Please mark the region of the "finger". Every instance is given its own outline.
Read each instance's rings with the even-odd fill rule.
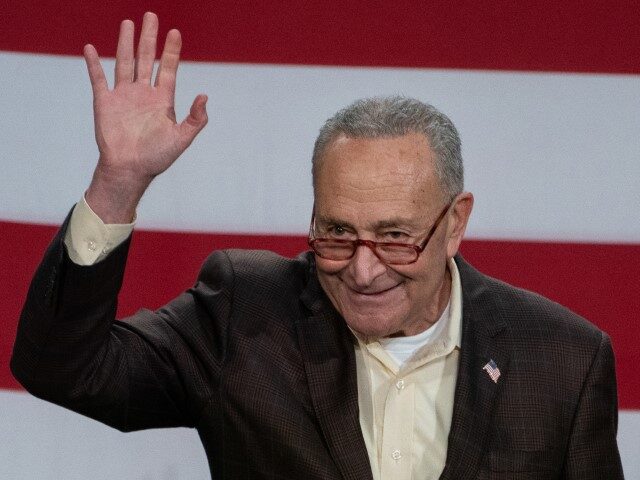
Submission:
[[[175,90],[176,78],[180,57],[181,47],[181,35],[178,30],[172,29],[167,34],[163,51],[155,82],[155,86],[160,86],[168,90],[173,94]]]
[[[141,31],[136,58],[134,79],[143,82],[150,83],[156,52],[156,42],[158,30],[158,18],[153,12],[146,12],[144,16]]]
[[[121,24],[116,55],[115,74],[115,86],[122,82],[131,82],[133,78],[134,64],[133,48],[134,30],[134,23],[130,20],[124,20]]]
[[[208,123],[208,118],[206,110],[206,104],[208,99],[206,95],[198,95],[191,106],[189,115],[183,120],[179,126],[180,134],[180,142],[182,146],[185,150],[191,143],[196,136],[204,127]]]
[[[95,48],[93,45],[87,44],[84,48],[83,52],[91,84],[94,97],[103,92],[108,90],[108,86],[105,74],[99,60],[99,57]]]

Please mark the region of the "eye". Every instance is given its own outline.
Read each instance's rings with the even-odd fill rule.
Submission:
[[[389,232],[385,232],[384,236],[389,239],[394,241],[398,241],[398,240],[402,241],[407,240],[408,236],[405,232],[399,231],[387,231]]]
[[[336,226],[332,226],[329,230],[334,236],[341,236],[346,235],[347,231],[344,226],[338,225],[334,225]]]
[[[353,229],[346,225],[340,224],[332,224],[327,226],[324,230],[324,234],[326,237],[340,239],[352,240],[358,237],[354,232]]]

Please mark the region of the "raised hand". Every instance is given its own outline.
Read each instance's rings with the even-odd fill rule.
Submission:
[[[192,104],[189,115],[180,123],[176,122],[174,107],[175,87],[181,47],[181,36],[177,30],[171,30],[167,35],[153,86],[151,80],[156,52],[158,21],[156,14],[147,12],[144,16],[137,52],[134,58],[134,23],[127,19],[121,24],[116,57],[114,89],[109,90],[106,78],[95,48],[91,45],[85,45],[84,54],[93,91],[95,132],[100,155],[91,184],[85,195],[87,202],[105,223],[128,223],[133,218],[137,204],[153,178],[167,169],[191,143],[197,134],[207,124],[206,96],[198,95]]]

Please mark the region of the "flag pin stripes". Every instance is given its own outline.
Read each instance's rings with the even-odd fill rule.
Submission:
[[[497,365],[493,359],[490,359],[488,363],[484,365],[483,370],[485,370],[491,379],[496,384],[498,380],[501,374],[501,373]]]

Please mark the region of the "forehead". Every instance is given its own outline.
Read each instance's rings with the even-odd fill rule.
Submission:
[[[435,174],[434,155],[425,136],[421,134],[408,134],[400,137],[388,137],[375,139],[339,137],[327,148],[322,157],[315,181],[315,201],[317,214],[334,218],[366,218],[376,223],[391,218],[404,218],[413,219],[438,207],[442,193]]]

